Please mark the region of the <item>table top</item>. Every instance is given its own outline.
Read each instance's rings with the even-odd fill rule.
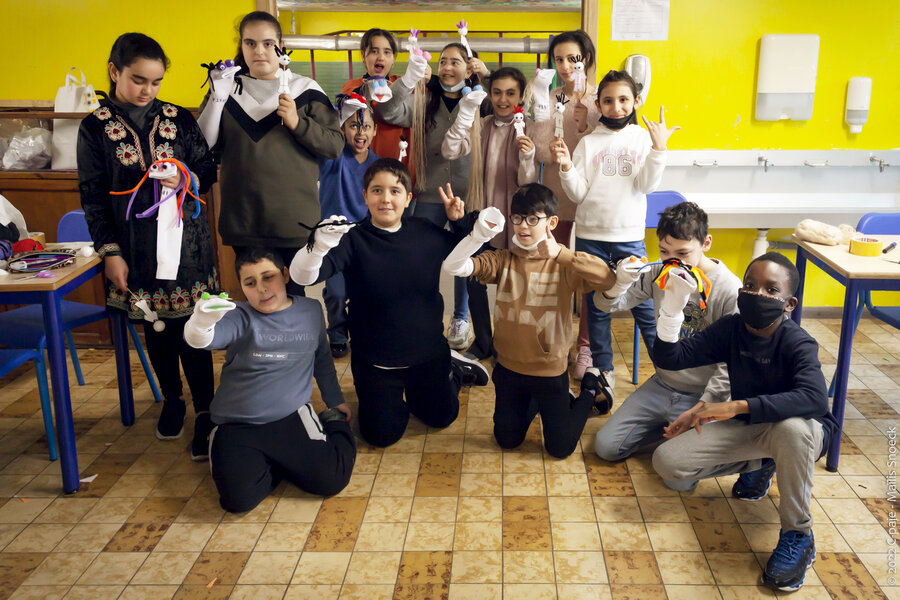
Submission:
[[[847,279],[869,279],[900,280],[900,235],[872,235],[887,244],[893,241],[898,243],[897,247],[887,254],[874,257],[866,257],[850,254],[848,245],[829,246],[800,240],[794,236],[794,241],[809,254],[819,259]]]
[[[61,287],[94,266],[101,264],[101,259],[96,253],[89,257],[77,255],[74,264],[50,271],[56,276],[52,278],[39,278],[35,277],[23,280],[17,280],[17,278],[35,274],[33,273],[9,273],[9,275],[0,275],[0,293],[9,292],[47,292],[55,290]],[[52,250],[56,247],[68,247],[64,245],[48,244],[46,250]]]

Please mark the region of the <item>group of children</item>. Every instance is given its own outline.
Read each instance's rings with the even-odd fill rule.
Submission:
[[[706,213],[688,201],[665,209],[657,227],[661,262],[648,264],[643,240],[646,198],[660,183],[670,134],[664,119],[636,124],[641,89],[625,71],[609,71],[596,87],[582,79],[597,55],[588,35],[576,30],[552,38],[547,70],[540,69],[531,85],[518,69],[506,67],[491,73],[465,42],[445,45],[432,76],[426,52],[412,51],[403,76],[389,75],[399,48],[392,33],[373,28],[360,41],[366,76],[346,83],[335,108],[315,81],[283,70],[280,26],[268,13],[254,12],[242,19],[236,63],[210,64],[209,87],[198,122],[184,108],[155,99],[169,61],[157,43],[143,34],[122,34],[109,59],[110,95],[81,125],[78,150],[80,187],[89,228],[110,280],[108,304],[139,320],[145,316],[137,302],[146,299],[166,324],[162,331],[144,327],[150,356],[165,398],[156,431],[161,440],[181,436],[185,413],[178,362],[181,358],[197,414],[191,451],[195,460],[209,459],[222,506],[229,511],[251,510],[284,479],[313,494],[334,495],[349,482],[357,450],[332,359],[349,353],[361,436],[369,444],[387,447],[402,438],[411,413],[431,428],[445,428],[458,418],[460,386],[495,384],[494,437],[502,449],[520,446],[534,417],[540,415],[546,452],[561,459],[574,452],[594,407],[602,414],[612,409],[614,380],[608,313],[631,308],[656,367],[656,373],[623,402],[596,435],[593,448],[604,460],[620,460],[654,443],[653,467],[673,489],[691,490],[699,479],[740,472],[733,496],[760,500],[778,472],[782,533],[763,575],[768,586],[797,590],[815,556],[809,508],[813,466],[839,428],[830,414],[815,341],[785,317],[796,303],[797,271],[787,259],[773,252],[753,260],[741,281],[721,262],[711,258]],[[222,198],[219,232],[236,253],[235,268],[247,303],[221,297],[205,215],[190,197],[178,208],[183,238],[177,276],[157,271],[157,223],[145,215],[160,199],[138,187],[129,204],[110,192],[134,189],[152,163],[174,158],[184,163],[202,193],[217,180],[211,148],[220,157]],[[582,380],[578,396],[570,392],[568,361],[575,299],[583,304],[574,377]],[[445,338],[439,281],[442,270],[456,278],[453,320]],[[211,349],[227,350],[220,383],[213,397]],[[303,297],[303,286],[325,281],[326,321],[318,302]],[[327,410],[317,415],[310,405],[314,377]],[[485,284],[498,286],[493,320]],[[468,307],[476,336],[467,354],[468,332]],[[183,183],[178,175],[161,182],[170,189]],[[529,99],[534,119],[524,118],[523,104]],[[478,360],[494,357],[492,375]],[[562,85],[549,90],[554,73]]]

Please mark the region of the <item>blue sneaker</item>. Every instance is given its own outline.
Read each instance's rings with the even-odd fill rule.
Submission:
[[[795,591],[803,585],[806,572],[812,565],[816,557],[813,533],[808,535],[798,531],[781,531],[778,543],[766,565],[763,577],[763,583],[769,587],[783,591]]]
[[[749,501],[756,501],[761,499],[766,496],[770,488],[776,465],[773,459],[767,458],[762,463],[761,468],[749,472],[741,473],[738,479],[733,486],[732,491],[732,496],[739,499]]]

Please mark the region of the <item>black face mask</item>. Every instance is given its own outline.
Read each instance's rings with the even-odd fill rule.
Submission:
[[[627,125],[628,125],[632,117],[633,113],[620,118],[610,118],[603,116],[600,117],[600,122],[605,126],[610,129],[614,130],[618,130],[622,129]]]
[[[749,292],[741,290],[738,296],[737,304],[742,320],[752,328],[758,330],[766,328],[782,318],[785,309],[786,301],[782,299]]]

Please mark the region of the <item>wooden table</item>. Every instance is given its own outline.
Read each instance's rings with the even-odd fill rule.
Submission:
[[[0,304],[41,304],[43,311],[44,329],[47,340],[47,349],[63,483],[64,493],[73,493],[79,489],[80,484],[64,343],[61,324],[61,300],[70,292],[103,272],[103,261],[95,254],[89,258],[78,256],[73,265],[54,270],[55,277],[51,279],[34,278],[16,281],[17,276],[24,278],[25,274],[0,275]],[[114,310],[109,312],[112,325],[112,335],[115,348],[121,417],[123,424],[130,425],[135,422],[125,317],[124,313]]]
[[[798,245],[796,265],[801,276],[797,292],[798,304],[792,314],[792,319],[800,325],[801,319],[806,262],[810,261],[845,286],[845,294],[835,380],[835,387],[832,411],[842,431],[852,344],[856,326],[856,314],[860,291],[900,291],[900,235],[873,235],[887,244],[895,240],[899,245],[886,255],[875,257],[863,257],[850,254],[846,245],[828,246],[798,240],[794,238]],[[837,471],[840,452],[841,437],[840,432],[831,440],[825,468],[832,472]]]

